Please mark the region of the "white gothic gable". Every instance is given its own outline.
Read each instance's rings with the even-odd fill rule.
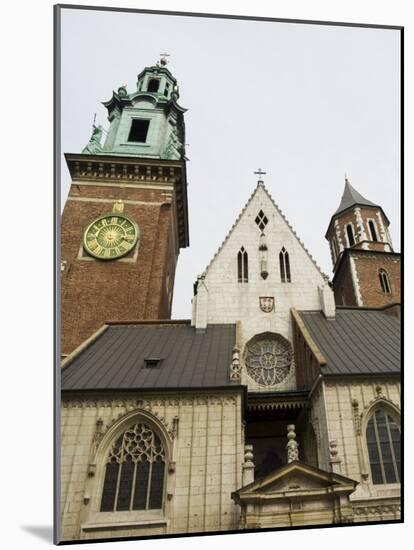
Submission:
[[[238,323],[238,340],[243,366],[247,349],[246,344],[259,335],[280,335],[292,344],[291,307],[301,310],[321,310],[320,287],[326,286],[326,278],[290,226],[262,183],[259,183],[230,232],[198,282],[198,287],[193,306],[193,323],[202,329],[206,324],[219,323]],[[277,376],[264,374],[272,387],[267,387],[259,373],[254,380],[247,373],[246,368],[242,369],[242,382],[248,384],[250,389],[267,391],[271,389],[291,389],[295,387],[295,372],[292,358],[291,368]],[[288,254],[289,269],[285,268],[285,282],[282,282],[279,255],[283,248]],[[238,253],[243,249],[247,255],[247,274],[244,263],[241,282],[238,266]],[[261,212],[265,215],[264,239],[261,235],[261,230],[255,220]],[[266,245],[268,250],[259,250],[259,245]],[[263,270],[268,273],[265,279],[262,275]],[[290,283],[287,276],[290,270]],[[272,357],[268,365],[272,366]]]

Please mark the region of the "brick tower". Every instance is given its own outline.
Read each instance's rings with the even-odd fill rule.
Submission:
[[[330,244],[334,275],[333,283],[336,305],[381,307],[400,303],[400,254],[394,252],[388,228],[389,221],[382,208],[366,199],[345,179],[345,187],[339,207],[332,217],[325,236]]]
[[[104,128],[95,125],[89,142],[81,154],[65,154],[72,180],[69,194],[62,217],[61,243],[62,309],[61,323],[62,339],[62,355],[67,355],[109,320],[148,319],[170,318],[175,269],[180,248],[188,246],[187,187],[186,172],[184,110],[178,103],[179,94],[176,80],[166,66],[166,61],[164,57],[154,66],[145,68],[138,76],[136,91],[128,93],[125,86],[121,86],[104,105],[108,111],[109,126],[104,144],[100,144]]]

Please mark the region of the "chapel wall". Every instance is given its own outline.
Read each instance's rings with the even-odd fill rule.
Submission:
[[[150,535],[236,529],[239,521],[239,508],[231,499],[230,494],[242,485],[241,466],[243,459],[242,399],[239,392],[222,394],[169,395],[161,397],[136,394],[109,400],[102,399],[64,400],[61,415],[62,439],[61,482],[62,540]],[[115,512],[106,529],[104,523],[97,528],[92,527],[101,521],[99,479],[103,475],[104,466],[97,464],[95,478],[88,478],[90,455],[98,419],[102,419],[104,428],[134,412],[147,411],[171,430],[173,425],[177,426],[177,433],[171,442],[175,471],[166,475],[166,490],[171,496],[165,495],[163,521],[156,522],[151,526],[145,523],[145,519],[134,520],[134,512],[127,512],[130,522],[129,527],[116,526],[117,522],[125,522],[125,512]],[[89,504],[84,504],[85,494],[90,496]],[[81,525],[89,526],[87,531],[81,531]],[[175,416],[179,419],[176,425]]]
[[[373,484],[371,480],[371,474],[367,447],[365,435],[366,423],[370,416],[371,407],[377,403],[385,407],[389,406],[400,411],[400,383],[395,380],[389,381],[376,379],[376,381],[366,381],[358,383],[332,382],[325,383],[325,396],[327,415],[327,432],[325,440],[327,446],[332,439],[336,441],[340,466],[340,474],[355,480],[359,483],[356,490],[351,496],[355,513],[355,521],[366,521],[386,519],[394,519],[399,516],[400,484]]]

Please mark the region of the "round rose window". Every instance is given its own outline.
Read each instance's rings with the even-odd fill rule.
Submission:
[[[245,363],[248,374],[259,384],[263,386],[271,386],[279,384],[286,380],[290,370],[292,359],[292,349],[290,343],[280,335],[267,334],[260,337],[256,337],[247,344],[245,354]]]

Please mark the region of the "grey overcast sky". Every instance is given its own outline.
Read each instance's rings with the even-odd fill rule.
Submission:
[[[62,152],[80,152],[88,141],[95,111],[98,123],[107,128],[106,110],[102,105],[121,84],[127,84],[129,92],[135,90],[137,74],[146,66],[154,64],[164,50],[170,54],[169,68],[180,84],[180,105],[187,108],[186,122],[190,247],[181,251],[177,269],[173,307],[173,318],[190,318],[192,285],[197,275],[203,271],[222,242],[256,185],[255,170],[260,167],[266,171],[265,185],[323,271],[331,277],[332,273],[328,244],[324,237],[330,218],[340,202],[346,172],[353,186],[366,198],[381,205],[391,222],[390,229],[395,251],[400,249],[400,38],[397,30],[298,24],[76,10],[64,9],[62,19]],[[63,160],[62,171],[62,201],[64,205],[70,184],[69,173]]]

